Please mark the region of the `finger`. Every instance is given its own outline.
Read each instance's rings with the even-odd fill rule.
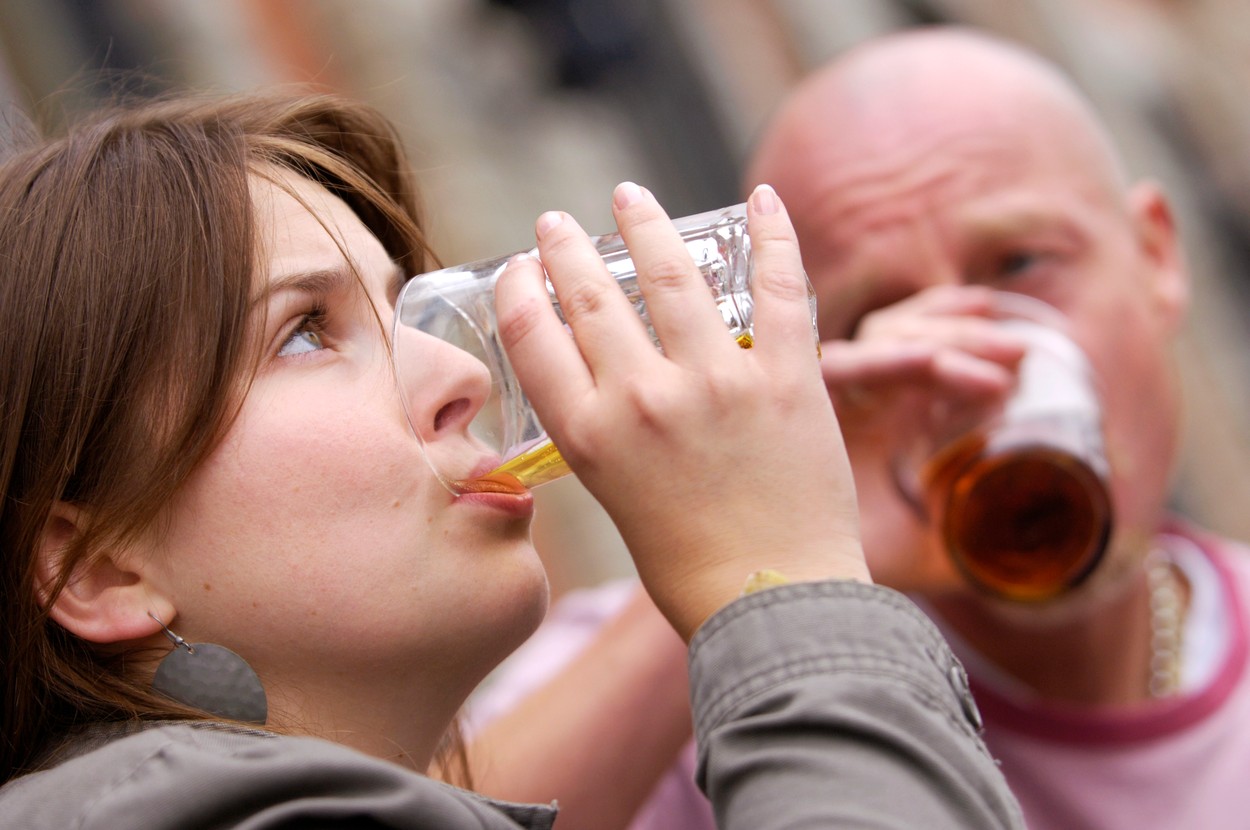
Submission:
[[[937,397],[964,400],[982,400],[1000,397],[1008,393],[1014,384],[1014,373],[1001,365],[933,344],[917,343],[859,343],[847,341],[829,341],[824,344],[821,365],[822,374],[835,404],[848,404],[863,409],[882,409],[907,392],[922,390]]]
[[[1009,391],[1016,382],[1016,373],[994,362],[978,359],[963,352],[952,350],[942,350],[935,357],[934,365],[936,378],[944,388],[956,396],[970,399],[1002,395]]]
[[[544,425],[550,430],[548,414],[569,411],[572,402],[593,390],[594,382],[577,345],[557,316],[549,297],[543,265],[530,254],[518,254],[508,264],[496,283],[495,297],[499,336],[517,377]]]
[[[658,354],[643,324],[628,299],[612,277],[590,238],[573,218],[562,212],[550,211],[540,217],[536,226],[540,257],[556,293],[562,315],[592,376],[627,368],[648,355]]]
[[[968,325],[959,325],[947,347],[986,362],[991,362],[1006,368],[1011,368],[1017,365],[1027,351],[1028,345],[1023,339],[1009,331],[1003,330],[998,324],[972,317]]]
[[[795,233],[781,200],[769,185],[759,185],[748,198],[748,221],[752,244],[755,351],[760,358],[777,369],[794,365],[793,360],[816,360],[819,352],[812,324],[812,300]]]
[[[911,313],[940,316],[955,315],[965,316],[969,315],[992,316],[995,306],[995,291],[987,286],[959,284],[943,284],[929,287],[917,292],[894,304],[891,308],[906,309]]]
[[[708,286],[672,222],[650,192],[631,182],[619,184],[613,194],[613,208],[619,230],[626,243],[637,272],[639,285],[645,298],[650,322],[668,358],[685,363],[713,360],[720,346],[728,348],[732,341],[710,295]]]
[[[824,344],[821,361],[821,371],[827,386],[834,387],[854,384],[863,389],[881,390],[920,384],[936,388],[945,387],[946,391],[957,394],[1001,393],[1011,388],[1015,381],[1015,373],[1012,368],[954,349],[937,344],[909,343],[860,344],[847,341],[829,341]]]
[[[909,343],[926,344],[932,349],[944,348],[959,350],[976,357],[1010,367],[1018,363],[1027,349],[1027,341],[994,321],[976,316],[954,315],[919,315],[898,311],[866,322],[854,343]]]
[[[873,389],[924,382],[931,377],[936,349],[932,344],[916,343],[877,343],[834,340],[822,343],[821,356],[821,371],[826,384],[832,388],[851,385]]]

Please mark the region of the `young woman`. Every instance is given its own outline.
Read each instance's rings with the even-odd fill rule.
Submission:
[[[400,284],[433,265],[421,233],[414,188],[391,127],[370,110],[332,97],[179,100],[105,113],[9,159],[0,170],[0,437],[3,711],[0,824],[16,827],[549,826],[552,807],[500,804],[425,777],[462,702],[479,681],[535,628],[546,609],[546,580],[527,536],[533,501],[525,494],[450,495],[422,460],[422,442],[475,476],[493,465],[465,432],[486,391],[480,365],[445,344],[424,341],[396,384],[387,331]],[[501,280],[497,301],[506,346],[540,416],[570,464],[618,523],[652,598],[691,647],[692,693],[706,789],[726,827],[872,818],[899,826],[1003,826],[1019,815],[979,740],[961,671],[936,633],[900,596],[871,585],[860,551],[853,485],[815,357],[801,265],[786,212],[766,186],[752,196],[750,219],[756,253],[757,347],[744,352],[730,338],[663,211],[647,191],[625,183],[613,195],[616,220],[635,257],[664,353],[655,349],[573,218],[552,211],[537,221],[538,247],[573,329],[570,339],[548,303],[538,260],[519,257]],[[749,576],[766,569],[786,584],[739,599]]]

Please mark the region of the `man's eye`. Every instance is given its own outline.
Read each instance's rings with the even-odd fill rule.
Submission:
[[[320,327],[320,322],[315,315],[310,314],[303,319],[300,324],[291,334],[284,343],[278,353],[281,358],[316,351],[324,348]]]
[[[1000,275],[1009,277],[1023,275],[1036,267],[1043,259],[1043,255],[1033,252],[1015,252],[1005,256],[999,261],[998,271]]]

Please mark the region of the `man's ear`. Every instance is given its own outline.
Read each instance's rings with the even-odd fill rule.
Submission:
[[[164,621],[174,617],[174,606],[146,582],[136,555],[125,556],[121,551],[102,551],[85,558],[75,566],[68,581],[49,609],[51,618],[64,628],[84,640],[97,643],[113,643],[146,638],[160,631],[162,625],[149,614],[153,614]],[[90,516],[86,509],[63,502],[56,502],[42,532],[39,545],[38,588],[41,602],[46,605],[52,589],[61,573],[64,557],[85,529]]]
[[[1155,182],[1146,181],[1137,184],[1129,192],[1127,206],[1133,222],[1139,246],[1145,258],[1153,270],[1150,290],[1166,326],[1173,331],[1179,328],[1185,318],[1189,302],[1189,275],[1171,208],[1163,191]]]

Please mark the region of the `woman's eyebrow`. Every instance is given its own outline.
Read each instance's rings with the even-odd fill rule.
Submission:
[[[324,296],[345,290],[355,279],[344,265],[331,268],[292,272],[271,280],[262,292],[251,301],[253,306],[260,304],[279,294],[286,292],[297,292],[312,295]]]

